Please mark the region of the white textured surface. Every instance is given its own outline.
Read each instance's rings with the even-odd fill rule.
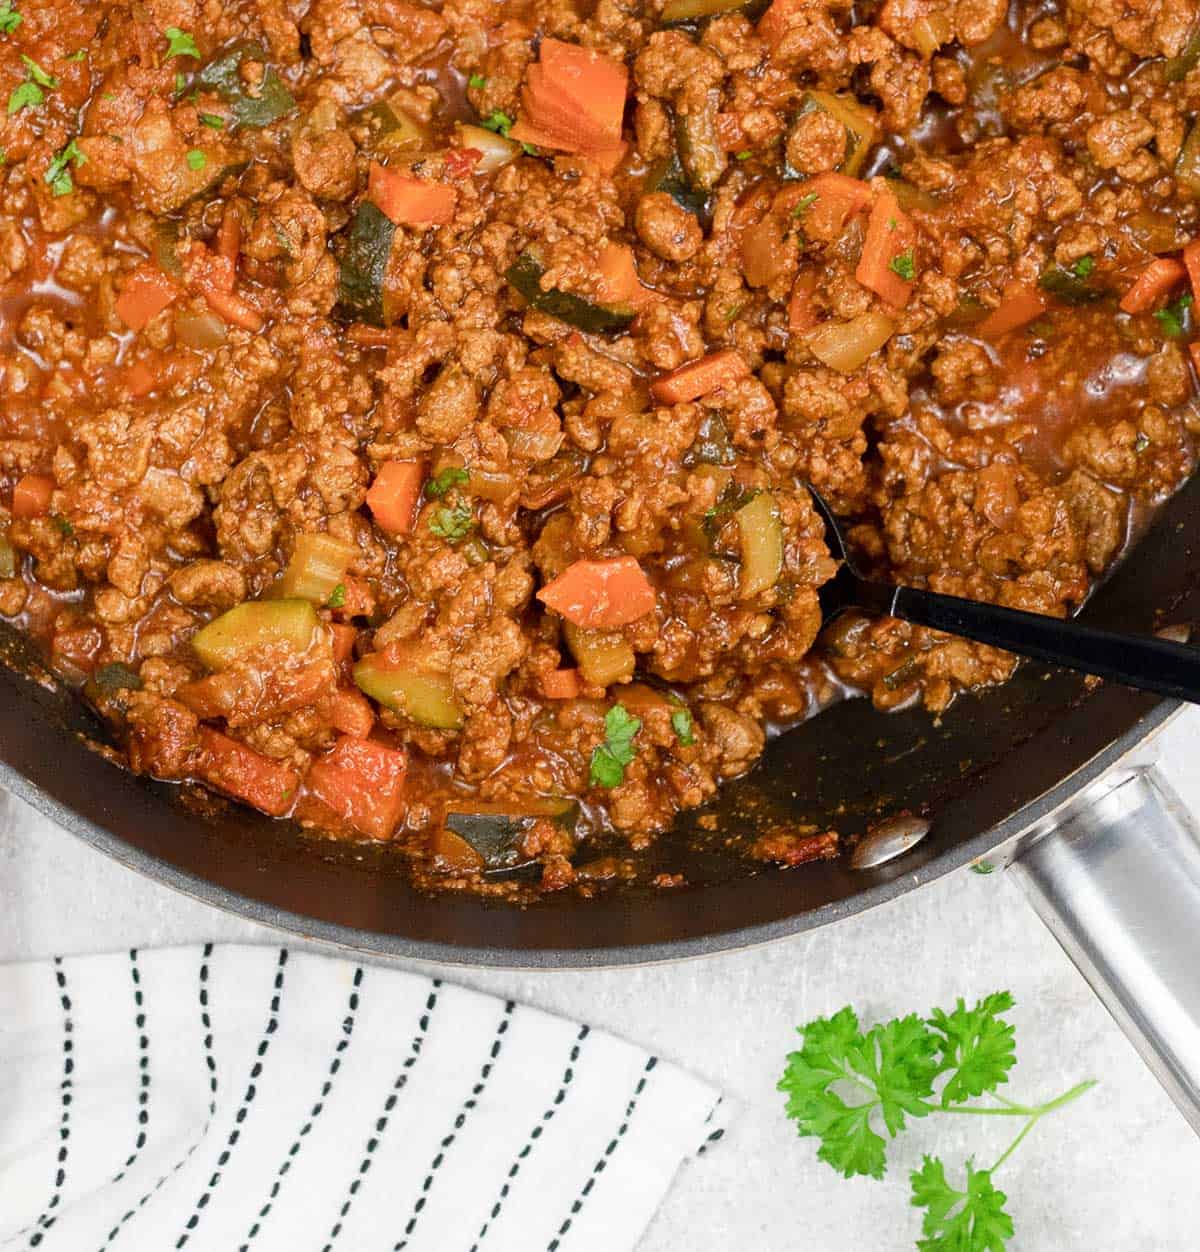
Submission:
[[[533,974],[444,970],[444,977],[593,1022],[657,1050],[742,1099],[746,1111],[720,1147],[686,1169],[643,1243],[643,1252],[727,1252],[730,1248],[769,1252],[908,1252],[917,1229],[903,1176],[925,1150],[990,1163],[1007,1143],[1007,1119],[929,1118],[892,1149],[893,1169],[886,1182],[843,1181],[815,1160],[812,1142],[797,1140],[782,1116],[774,1085],[795,1023],[850,1002],[867,1018],[934,1006],[1006,986],[1017,997],[1018,1065],[1009,1088],[1014,1097],[1047,1098],[1086,1076],[1101,1079],[1101,1087],[1038,1128],[996,1179],[1009,1195],[1018,1230],[1013,1252],[1192,1252],[1200,1229],[1200,1144],[1005,876],[961,872],[862,917],[761,949],[671,966],[609,972]],[[0,831],[0,960],[212,939],[276,942],[278,935],[215,911],[141,879],[32,815],[28,825]],[[1191,711],[1168,727],[1149,751],[1194,809],[1200,813],[1200,711]]]

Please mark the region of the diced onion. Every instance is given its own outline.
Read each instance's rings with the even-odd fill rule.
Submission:
[[[543,431],[509,430],[506,434],[506,440],[513,455],[519,458],[534,462],[546,461],[554,457],[563,443],[564,436],[561,431],[547,432]]]
[[[943,12],[936,12],[927,17],[918,18],[912,25],[911,30],[912,39],[923,56],[927,58],[932,57],[942,45],[950,41],[952,33],[948,16]]]
[[[479,174],[491,174],[513,161],[521,152],[520,145],[493,131],[472,125],[459,123],[457,127],[457,142],[459,147],[476,150],[482,153],[482,159],[475,165],[475,172]]]
[[[16,553],[11,544],[5,539],[0,541],[0,578],[8,579],[15,576],[17,567]]]
[[[185,309],[178,312],[175,317],[175,329],[178,340],[190,348],[201,351],[206,351],[218,348],[226,342],[228,328],[222,318],[211,312],[190,311]]]
[[[748,599],[773,586],[777,582],[783,567],[783,533],[777,505],[769,492],[759,492],[735,514],[741,537],[741,567],[739,590],[741,599]]]
[[[846,322],[826,322],[805,337],[807,345],[815,357],[830,368],[849,375],[884,345],[895,329],[895,322],[880,312],[868,312]]]
[[[702,19],[722,13],[734,11],[748,7],[751,0],[668,0],[662,11],[661,20],[665,23],[675,23]]]

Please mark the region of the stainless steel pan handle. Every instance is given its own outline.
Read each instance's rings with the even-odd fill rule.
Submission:
[[[1106,779],[1101,792],[1088,791],[1045,825],[1023,837],[1009,866],[1038,913],[1162,1083],[1194,1130],[1200,1134],[1200,830],[1188,809],[1153,768],[1127,771]]]

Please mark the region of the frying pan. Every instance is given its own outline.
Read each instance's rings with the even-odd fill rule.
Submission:
[[[0,666],[0,784],[116,860],[210,904],[284,930],[373,953],[463,964],[555,969],[673,960],[766,942],[876,906],[982,856],[1013,867],[1037,908],[1200,1132],[1200,961],[1191,960],[1191,937],[1200,914],[1200,845],[1186,815],[1153,777],[1110,770],[1177,711],[1176,703],[1027,664],[1001,689],[961,697],[937,720],[920,710],[882,715],[863,699],[845,701],[772,742],[756,770],[723,790],[713,809],[717,834],[708,834],[692,813],[644,854],[643,878],[658,869],[683,872],[689,885],[672,890],[624,889],[586,900],[564,893],[522,910],[469,896],[426,897],[411,888],[386,850],[314,842],[288,826],[233,806],[211,811],[185,807],[175,789],[118,771],[94,748],[105,732],[81,704],[37,669],[14,631],[0,641],[15,669]],[[1085,620],[1114,630],[1143,631],[1200,619],[1200,481],[1193,481],[1166,505],[1136,548],[1088,604]],[[752,869],[725,847],[725,839],[799,821],[858,835],[891,814],[927,816],[929,834],[898,857],[857,870],[846,857],[793,870]]]

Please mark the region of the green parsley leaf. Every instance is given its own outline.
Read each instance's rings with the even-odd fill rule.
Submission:
[[[792,217],[802,217],[807,211],[819,198],[818,193],[810,192],[803,196],[797,203],[792,213]]]
[[[60,532],[67,537],[74,535],[74,528],[71,522],[67,518],[57,515],[52,515],[51,519]]]
[[[29,77],[33,82],[42,87],[52,89],[58,86],[58,79],[46,72],[40,65],[27,55],[21,53],[21,60],[25,64]]]
[[[684,707],[671,713],[671,723],[677,739],[681,746],[692,746],[695,741],[693,726],[693,720],[691,712]]]
[[[86,48],[80,48],[66,57],[65,60],[72,63],[76,63],[84,61],[88,57],[88,52]]]
[[[469,77],[468,84],[471,89],[481,90],[486,88],[488,81],[486,77],[478,74],[474,74]]]
[[[87,162],[87,155],[79,148],[74,138],[52,158],[45,171],[44,180],[49,185],[54,196],[58,197],[72,193],[75,185],[69,168],[73,162],[78,168]]]
[[[735,153],[735,158],[740,161],[749,160],[754,154],[752,150],[742,150]]]
[[[207,159],[206,155],[202,150],[196,149],[192,149],[187,152],[186,157],[186,161],[189,168],[194,171],[198,171],[203,169],[207,163]]]
[[[995,865],[991,862],[987,860],[980,860],[971,864],[970,868],[973,873],[984,876],[992,874],[995,870]]]
[[[460,541],[470,532],[474,524],[473,511],[469,502],[461,499],[452,504],[438,508],[428,522],[431,533],[452,543]]]
[[[612,789],[624,781],[625,768],[633,761],[635,754],[633,742],[641,727],[641,720],[632,716],[619,702],[609,709],[605,717],[606,740],[593,750],[590,765],[590,785]]]
[[[515,120],[498,108],[492,110],[487,117],[481,121],[480,125],[484,128],[494,131],[506,137]]]
[[[8,160],[6,149],[0,147],[0,166],[6,165]]]
[[[0,35],[11,35],[21,23],[23,19],[21,14],[14,8],[12,0],[0,0]]]
[[[1013,1007],[1014,1002],[1010,992],[1002,991],[987,996],[969,1010],[960,997],[951,1013],[935,1008],[929,1019],[929,1027],[938,1036],[937,1045],[941,1060],[940,1072],[955,1071],[941,1093],[941,1106],[946,1108],[995,1089],[1007,1081],[1008,1072],[1015,1063],[1014,1027],[998,1016]]]
[[[1095,260],[1089,255],[1084,255],[1077,260],[1072,267],[1072,271],[1078,278],[1085,279],[1089,277],[1093,272],[1095,268]]]
[[[425,484],[424,493],[429,498],[442,498],[454,487],[469,482],[469,472],[465,468],[454,466],[447,466]]]
[[[1165,335],[1171,338],[1178,338],[1187,333],[1191,322],[1190,311],[1194,297],[1189,293],[1182,295],[1176,300],[1153,314],[1154,318],[1158,321]]]
[[[907,282],[911,282],[915,274],[915,266],[913,252],[911,248],[896,256],[889,262],[889,269]]]
[[[969,1161],[966,1167],[967,1187],[965,1191],[955,1190],[946,1180],[944,1164],[937,1158],[925,1156],[921,1170],[911,1172],[912,1205],[927,1210],[922,1223],[924,1239],[918,1240],[917,1247],[923,1252],[1003,1252],[1014,1231],[1012,1219],[1004,1209],[1007,1196],[992,1185],[991,1171],[975,1169]]]
[[[344,583],[338,583],[333,589],[327,600],[327,607],[334,609],[338,609],[344,607],[346,602],[346,588]]]
[[[199,120],[201,124],[211,129],[220,130],[225,126],[225,120],[221,116],[209,113],[199,113]]]
[[[177,96],[182,96],[186,90],[187,84],[187,77],[181,72],[177,71],[174,80],[174,94]]]
[[[44,94],[41,88],[34,82],[28,80],[18,85],[11,93],[7,105],[7,112],[10,116],[16,114],[24,108],[40,106],[44,100]]]
[[[188,32],[184,31],[177,27],[167,27],[164,33],[168,40],[167,59],[182,56],[189,56],[199,59],[200,53],[192,35]]]

